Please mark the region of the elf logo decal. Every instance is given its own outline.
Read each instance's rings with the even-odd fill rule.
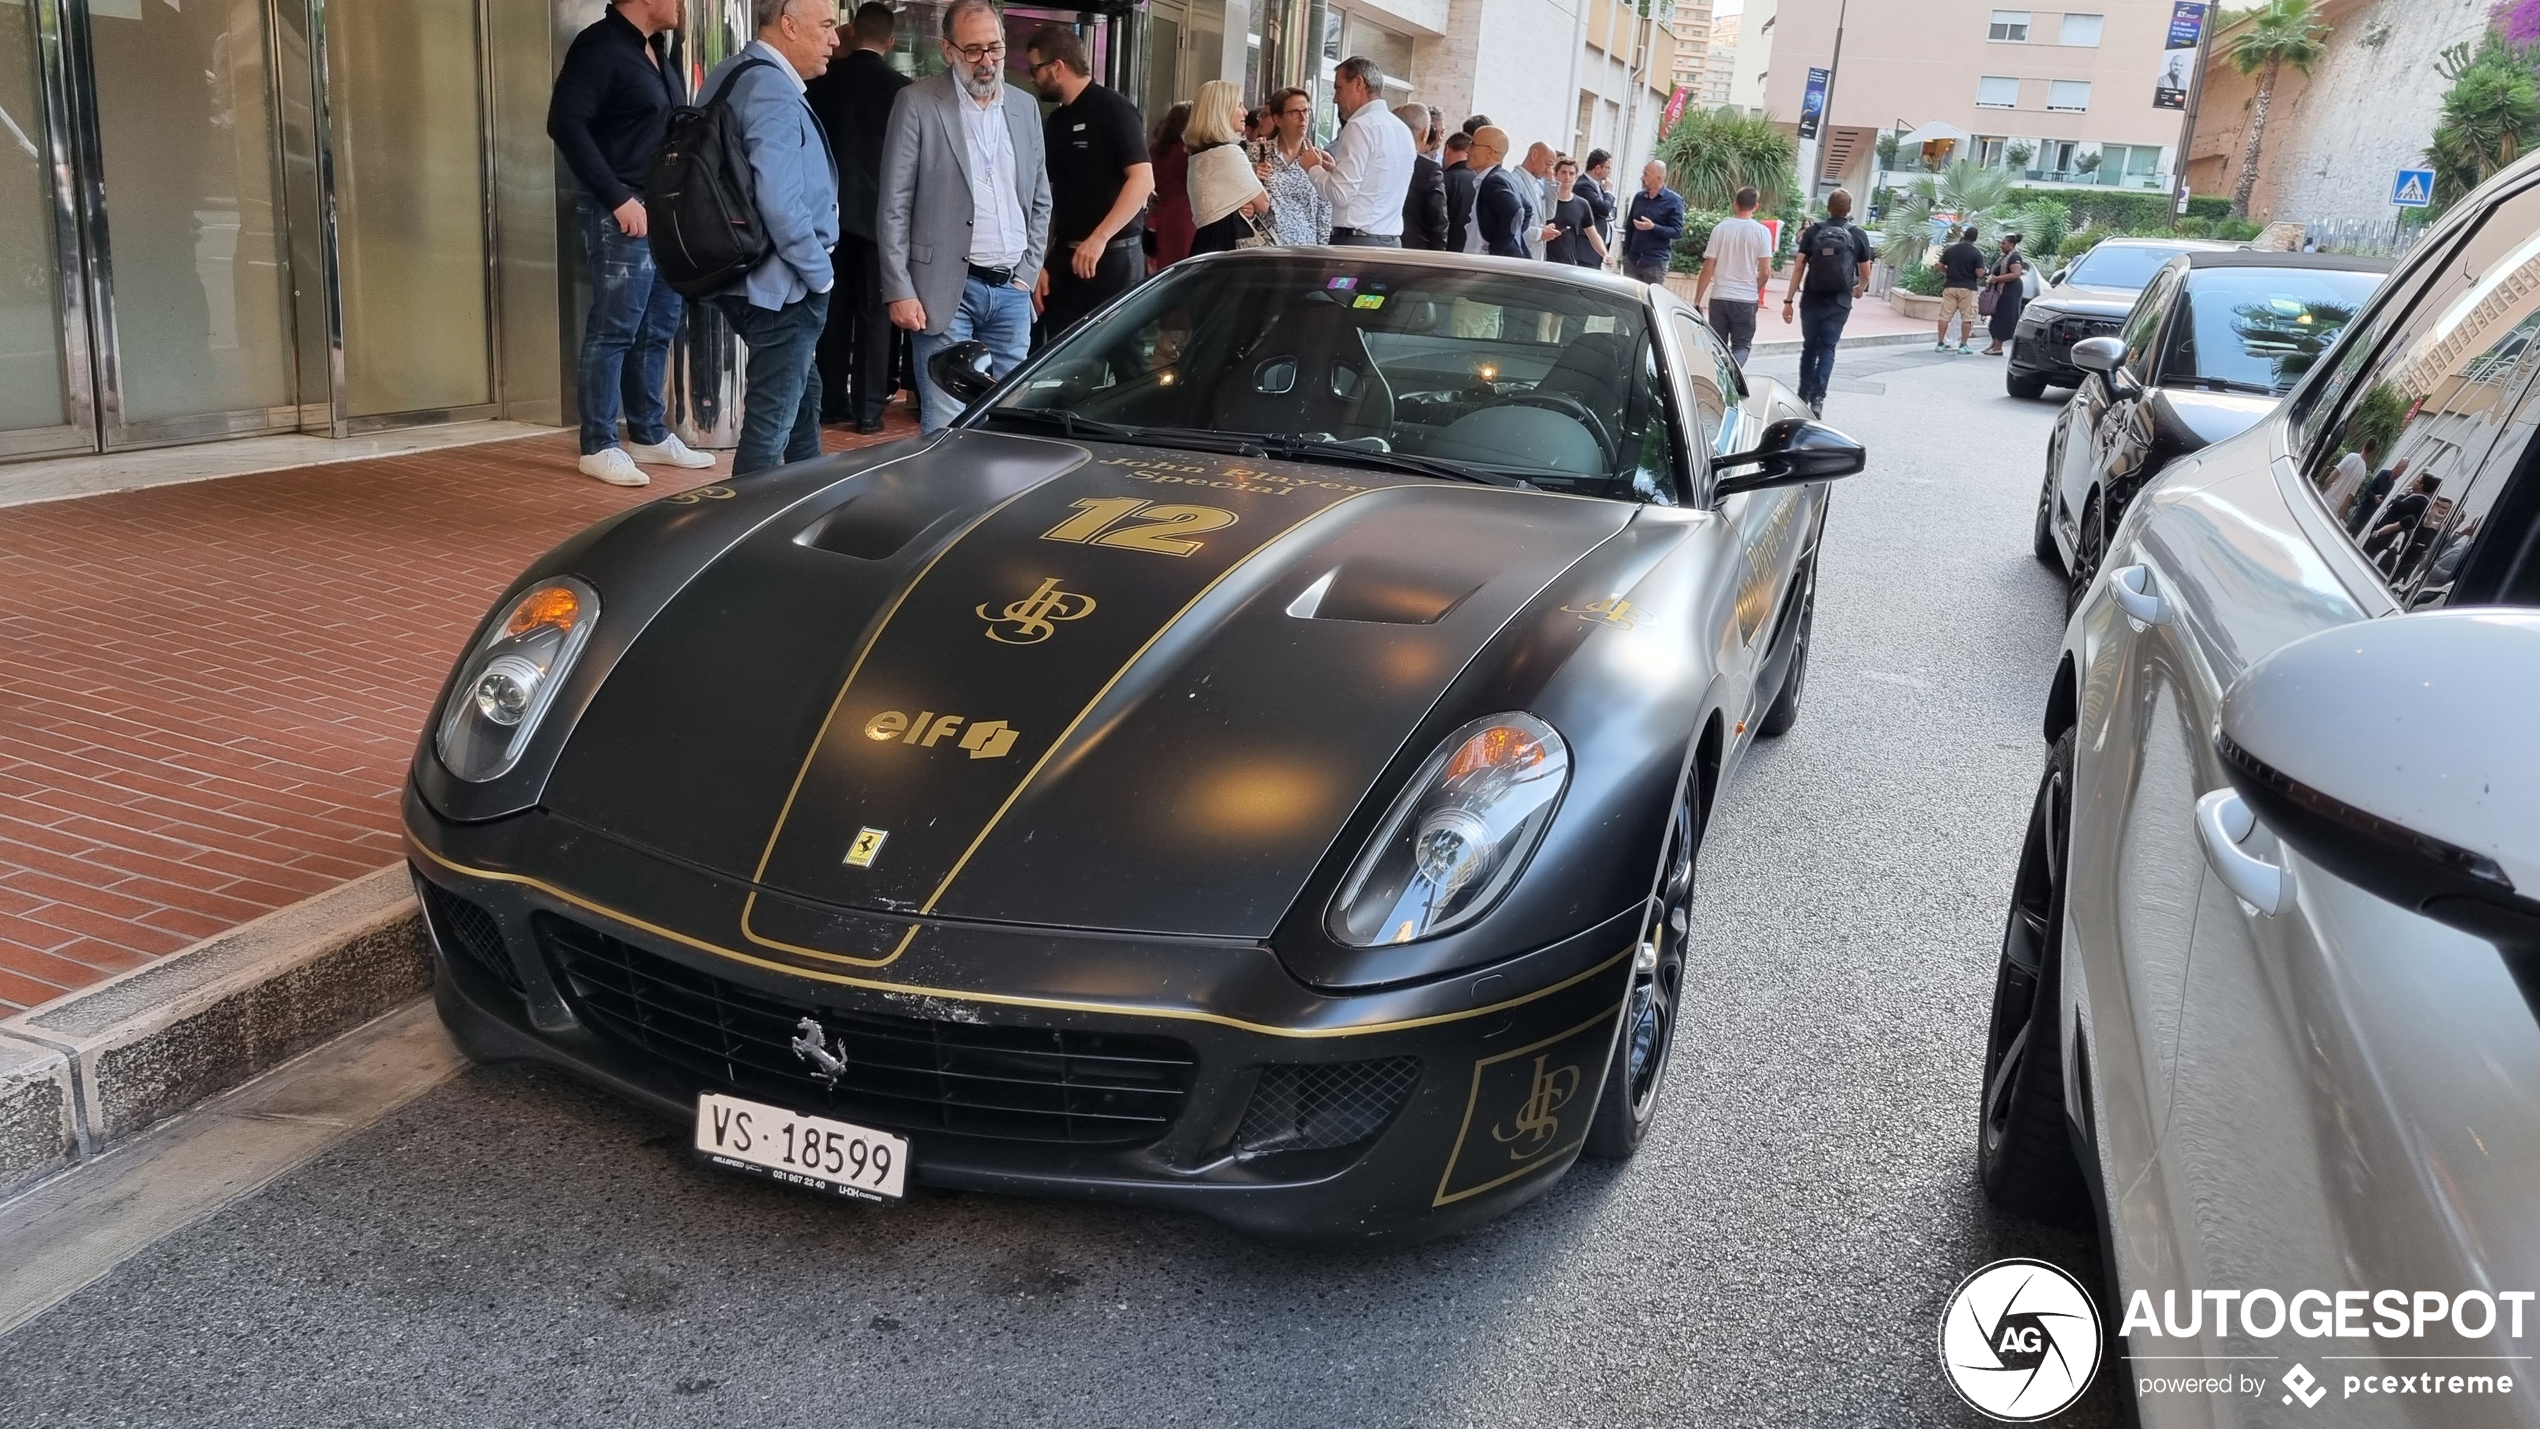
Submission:
[[[964,730],[965,716],[922,711],[913,718],[897,710],[886,710],[873,715],[864,725],[865,736],[877,742],[893,742],[930,748],[958,732],[957,747],[967,751],[973,760],[1005,757],[1012,749],[1020,732],[1002,720],[974,721]]]
[[[1583,606],[1563,606],[1562,611],[1580,616],[1587,621],[1625,630],[1632,630],[1643,624],[1653,623],[1654,618],[1648,610],[1622,598],[1615,597],[1595,601]]]
[[[986,637],[999,643],[1025,645],[1041,643],[1057,631],[1056,622],[1072,622],[1092,615],[1098,604],[1090,595],[1060,589],[1060,578],[1044,578],[1030,595],[1006,605],[1000,614],[991,616],[989,602],[975,607],[976,615],[987,623]]]

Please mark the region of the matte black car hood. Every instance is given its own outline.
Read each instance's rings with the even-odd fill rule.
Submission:
[[[2155,392],[2155,418],[2162,440],[2180,453],[2197,450],[2243,432],[2274,409],[2281,397],[2234,393],[2223,393],[2164,387]]]
[[[1267,937],[1336,834],[1446,686],[1546,584],[1629,523],[1634,507],[1341,468],[965,433],[843,481],[730,546],[648,624],[598,690],[548,781],[542,802],[558,816],[789,897],[755,898],[748,936],[781,941],[804,901],[880,911],[1166,933]]]

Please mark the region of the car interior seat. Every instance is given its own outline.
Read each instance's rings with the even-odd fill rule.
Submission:
[[[1272,434],[1322,433],[1338,439],[1388,436],[1394,423],[1394,394],[1372,357],[1350,309],[1335,294],[1318,290],[1299,299],[1272,322],[1218,389],[1212,424],[1220,430]]]

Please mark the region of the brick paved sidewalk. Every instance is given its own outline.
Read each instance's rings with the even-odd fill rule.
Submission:
[[[625,491],[579,476],[572,433],[0,509],[0,1016],[44,1002],[377,868],[398,856],[398,792],[430,702],[465,636],[501,589],[537,554],[602,516],[718,475],[654,470],[652,487]],[[828,433],[832,450],[910,434],[914,425],[898,405],[883,438]]]

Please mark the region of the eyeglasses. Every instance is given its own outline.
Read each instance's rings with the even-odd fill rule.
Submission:
[[[1007,47],[1002,41],[990,44],[952,47],[954,52],[967,61],[975,64],[1002,58],[1007,52]]]

